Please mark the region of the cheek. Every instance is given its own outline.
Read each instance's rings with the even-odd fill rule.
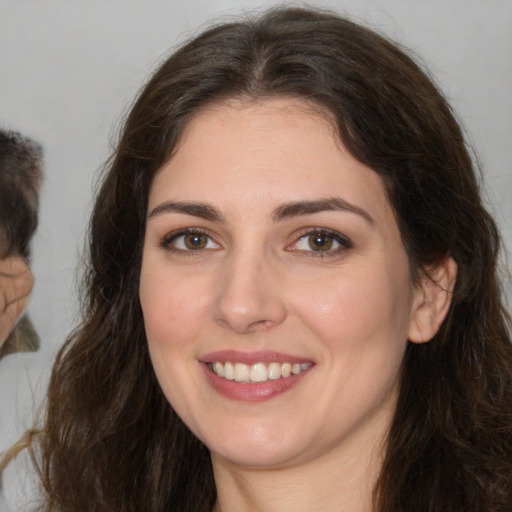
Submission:
[[[360,349],[364,344],[397,342],[401,344],[406,340],[410,316],[412,296],[408,278],[403,272],[393,273],[377,272],[370,268],[366,268],[356,271],[352,268],[350,272],[340,272],[325,279],[312,281],[304,284],[303,288],[308,290],[308,293],[295,293],[294,307],[300,311],[299,315],[315,334],[336,349],[341,346],[355,345]]]
[[[411,293],[407,277],[387,274],[365,268],[364,272],[353,272],[326,280],[323,284],[318,281],[309,287],[310,293],[298,297],[295,307],[300,310],[299,315],[309,332],[321,343],[323,349],[320,353],[321,361],[329,376],[323,386],[323,394],[317,398],[320,407],[329,412],[335,424],[344,424],[350,416],[357,422],[359,418],[364,418],[392,397],[407,341]]]
[[[146,332],[150,349],[154,346],[171,349],[185,343],[190,336],[200,328],[201,322],[209,308],[209,303],[204,282],[201,283],[199,279],[177,279],[161,273],[155,274],[142,272],[141,276],[140,293],[140,299],[144,317]]]
[[[192,417],[189,404],[197,403],[198,398],[195,394],[195,390],[198,386],[196,369],[197,363],[196,357],[199,345],[190,341],[204,338],[200,320],[205,315],[208,308],[205,297],[199,293],[199,286],[194,286],[194,281],[180,280],[160,273],[156,274],[142,272],[139,292],[150,356],[155,374],[164,394],[171,405],[186,422]]]

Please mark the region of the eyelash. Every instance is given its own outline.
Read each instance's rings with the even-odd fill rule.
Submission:
[[[300,252],[310,257],[320,258],[338,256],[340,253],[352,248],[353,246],[352,242],[345,236],[338,232],[323,228],[318,228],[309,228],[301,232],[299,238],[288,247],[287,250]],[[297,246],[301,241],[312,237],[316,235],[322,236],[331,240],[331,245],[334,241],[340,246],[333,248],[328,246],[327,250],[317,250],[310,248],[311,250],[295,248],[292,246]]]
[[[352,248],[353,244],[347,237],[335,231],[324,228],[318,228],[308,228],[300,232],[300,236],[291,244],[287,246],[285,250],[292,252],[299,252],[310,257],[330,257],[335,256],[344,251]],[[207,250],[214,250],[221,247],[206,230],[201,229],[189,228],[185,228],[169,234],[165,236],[161,244],[165,250],[175,253],[179,253],[188,256],[198,255]],[[324,250],[320,249],[316,250],[310,247],[310,250],[306,249],[300,249],[296,247],[300,242],[315,235],[324,237],[330,241],[331,245]],[[195,235],[207,238],[205,247],[195,248],[182,248],[176,247],[176,241],[182,237],[186,237],[188,235]],[[337,247],[332,248],[332,243],[338,243]],[[208,247],[212,242],[217,247]],[[184,240],[182,244],[187,244]]]
[[[201,229],[185,228],[169,234],[165,236],[162,242],[162,246],[167,250],[174,253],[179,253],[188,256],[193,256],[198,255],[205,250],[214,250],[220,247],[220,246],[207,231]],[[176,242],[179,238],[188,236],[186,235],[195,235],[207,238],[206,244],[214,243],[217,247],[202,247],[194,249],[190,248],[189,249],[176,247]]]

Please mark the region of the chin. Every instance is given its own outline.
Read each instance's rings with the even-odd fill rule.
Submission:
[[[231,464],[243,467],[272,468],[287,466],[304,457],[304,449],[308,442],[304,439],[298,439],[290,435],[290,431],[284,433],[282,429],[268,430],[264,428],[247,429],[244,436],[239,435],[240,429],[236,432],[219,436],[218,442],[214,439],[208,439],[205,444],[209,447],[213,458],[227,461]]]
[[[263,450],[252,446],[240,446],[235,449],[231,447],[228,449],[217,452],[212,451],[212,459],[219,461],[224,461],[232,465],[240,467],[262,469],[275,469],[292,465],[297,458],[301,455],[302,449],[295,453],[292,451],[279,449],[281,447],[267,447]]]

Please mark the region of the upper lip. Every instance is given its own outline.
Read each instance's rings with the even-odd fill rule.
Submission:
[[[221,350],[208,353],[200,357],[199,360],[204,363],[219,362],[227,362],[242,363],[250,365],[258,363],[284,362],[295,363],[302,363],[313,362],[309,359],[304,357],[300,357],[273,351],[262,351],[244,352],[233,350]]]

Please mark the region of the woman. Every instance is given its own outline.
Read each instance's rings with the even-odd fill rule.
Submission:
[[[37,441],[46,510],[223,511],[243,510],[458,511],[510,511],[512,507],[512,347],[496,274],[499,239],[494,222],[482,206],[473,165],[459,127],[441,94],[410,58],[381,36],[333,14],[285,8],[245,22],[216,26],[180,48],[155,73],[132,108],[100,188],[90,227],[90,258],[82,325],[73,333],[57,359],[51,381],[46,421]]]

